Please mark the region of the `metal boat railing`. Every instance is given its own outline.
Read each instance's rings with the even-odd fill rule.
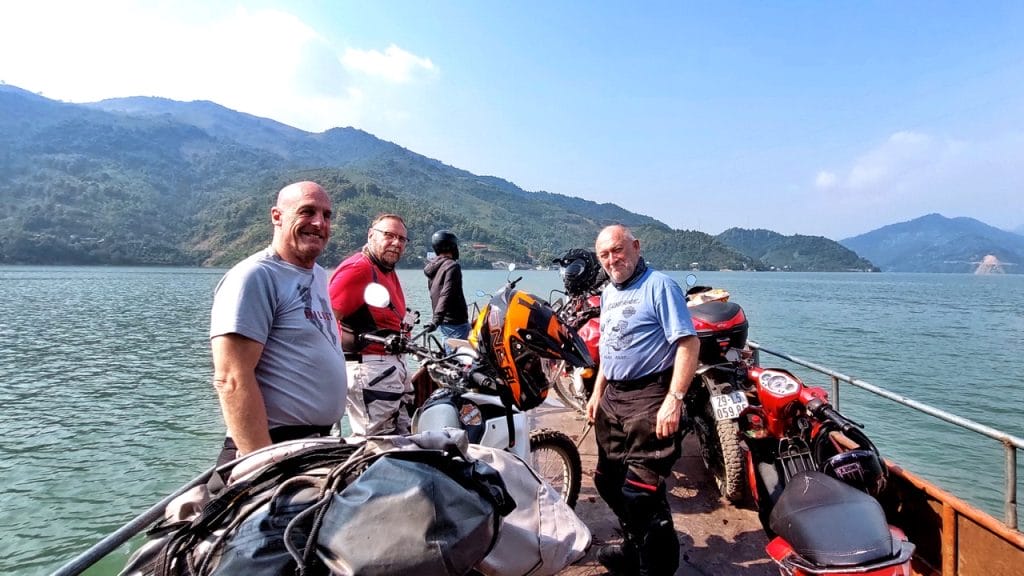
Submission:
[[[759,362],[758,353],[763,352],[804,367],[830,377],[832,386],[830,401],[838,411],[840,404],[840,383],[844,382],[918,411],[997,441],[1003,445],[1005,456],[1004,525],[1013,530],[1018,530],[1017,497],[1017,450],[1024,449],[1024,439],[914,400],[859,379],[853,378],[833,370],[788,354],[771,350],[763,347],[755,342],[749,341],[748,346],[755,351],[755,361]]]

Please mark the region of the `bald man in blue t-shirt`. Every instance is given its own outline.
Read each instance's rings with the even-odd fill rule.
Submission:
[[[680,453],[679,423],[683,408],[683,399],[697,368],[699,344],[680,285],[666,275],[648,268],[640,255],[640,243],[626,226],[614,225],[601,230],[595,245],[598,258],[611,281],[602,292],[601,314],[600,365],[593,393],[587,405],[587,416],[595,425],[598,455],[594,486],[621,522],[624,544],[605,546],[598,551],[598,560],[613,573],[674,575],[679,562],[679,545],[667,499],[665,481]]]

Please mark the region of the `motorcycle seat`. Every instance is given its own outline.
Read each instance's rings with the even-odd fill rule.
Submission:
[[[880,504],[871,496],[821,472],[806,470],[796,474],[788,482],[770,516],[769,523],[772,530],[789,544],[797,554],[817,566],[840,567],[858,566],[900,556],[901,544],[892,535]]]

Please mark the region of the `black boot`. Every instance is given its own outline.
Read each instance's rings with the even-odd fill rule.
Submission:
[[[634,576],[639,574],[639,555],[631,534],[623,524],[622,531],[624,540],[622,544],[605,545],[598,550],[597,557],[598,562],[611,574],[617,576]]]
[[[635,538],[636,545],[635,549],[639,567],[636,573],[642,576],[669,576],[674,575],[679,564],[679,541],[670,517],[656,517],[649,526],[647,533],[640,537]]]
[[[666,489],[660,478],[657,482],[658,489],[652,491],[638,487],[639,484],[627,482],[623,489],[625,507],[628,515],[622,525],[630,529],[627,540],[631,542],[637,561],[634,573],[643,576],[670,576],[675,573],[679,562],[679,540],[675,532],[670,507],[667,500]]]
[[[639,561],[635,551],[624,545],[612,544],[614,545],[605,545],[598,550],[597,557],[598,562],[612,575],[617,576],[635,576],[639,574],[638,562]]]

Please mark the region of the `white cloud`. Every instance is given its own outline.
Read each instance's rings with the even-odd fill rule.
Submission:
[[[908,184],[934,179],[939,174],[947,173],[951,167],[959,165],[963,156],[973,144],[949,139],[937,139],[927,134],[903,131],[894,133],[880,145],[863,153],[851,164],[844,177],[828,171],[819,171],[815,178],[815,185],[819,188],[841,189],[848,192],[870,196],[888,189],[904,187]]]
[[[831,172],[822,170],[824,171],[819,171],[815,179],[815,186],[820,189],[829,189],[835,187],[838,182],[837,176]]]
[[[836,225],[863,222],[860,233],[879,226],[935,212],[951,217],[970,216],[995,226],[1014,227],[1024,220],[1024,204],[1017,199],[1024,182],[1024,166],[1020,162],[1020,150],[1024,150],[1024,134],[1015,133],[994,135],[986,139],[967,140],[913,132],[896,132],[876,147],[860,154],[845,171],[819,171],[814,178],[814,188],[825,192],[815,209],[827,220]]]
[[[422,58],[408,52],[392,44],[383,53],[376,50],[369,50],[347,49],[340,60],[349,69],[397,83],[408,83],[412,81],[417,73],[421,71],[432,73],[436,72],[436,68],[429,58]]]
[[[393,44],[383,51],[343,48],[346,39],[329,39],[294,15],[280,10],[251,10],[213,3],[142,3],[119,1],[98,3],[44,1],[6,4],[0,17],[0,80],[60,100],[83,102],[126,96],[160,96],[178,100],[209,100],[240,111],[270,118],[311,131],[351,125],[387,132],[382,124],[396,124],[411,116],[403,108],[416,100],[411,89],[424,73],[437,74],[437,69],[429,58],[417,56]],[[381,117],[380,106],[390,113]]]
[[[851,190],[871,190],[889,184],[898,179],[928,167],[939,154],[939,150],[927,135],[909,132],[897,132],[892,135],[881,145],[862,156],[850,170],[846,183]]]

